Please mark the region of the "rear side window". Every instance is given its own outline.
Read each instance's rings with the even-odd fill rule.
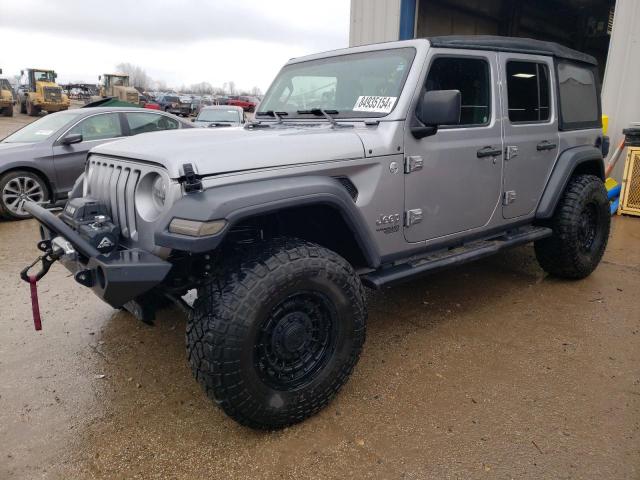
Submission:
[[[549,76],[547,64],[523,61],[508,61],[507,66],[507,82],[508,112],[509,120],[514,123],[531,123],[548,121],[550,117],[550,97]]]
[[[574,128],[597,127],[601,124],[596,80],[592,69],[565,62],[559,62],[557,66],[562,124],[563,128]]]
[[[459,90],[461,94],[461,114],[459,126],[479,126],[488,124],[490,117],[490,77],[488,64],[484,59],[470,58],[440,57],[435,59],[431,66],[425,85],[427,91],[440,90]]]
[[[147,113],[139,113],[125,113],[131,134],[132,135],[136,135],[142,133],[172,129],[176,129],[180,126],[178,121],[163,115]]]

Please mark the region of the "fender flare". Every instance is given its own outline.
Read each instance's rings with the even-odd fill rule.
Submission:
[[[380,256],[363,216],[342,184],[332,177],[316,176],[304,176],[254,181],[238,184],[210,188],[201,192],[185,195],[172,206],[166,221],[158,227],[155,233],[155,243],[160,246],[199,253],[213,250],[220,244],[233,225],[253,216],[275,212],[286,209],[316,205],[327,205],[336,209],[350,229],[368,265],[373,268],[380,266]],[[228,223],[219,234],[200,238],[171,233],[168,229],[170,221],[174,218],[179,218],[204,222],[214,220],[226,219]]]
[[[596,163],[599,177],[604,181],[604,164],[601,150],[592,146],[578,146],[563,151],[556,162],[554,168],[548,181],[536,211],[536,219],[548,219],[552,217],[558,202],[568,183],[570,178],[574,172],[580,165],[588,163]]]

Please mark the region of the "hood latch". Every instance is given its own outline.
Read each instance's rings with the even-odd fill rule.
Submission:
[[[187,163],[182,166],[184,172],[183,176],[180,180],[183,185],[184,189],[186,193],[190,193],[202,191],[203,187],[199,176],[195,172],[191,163]]]

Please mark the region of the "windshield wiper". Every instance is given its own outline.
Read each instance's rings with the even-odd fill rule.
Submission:
[[[277,121],[277,123],[282,123],[282,117],[288,115],[288,112],[281,111],[267,110],[268,111],[264,111],[256,112],[256,115],[261,115],[270,116],[274,117]]]
[[[297,110],[297,114],[309,114],[319,116],[324,116],[333,126],[337,125],[335,118],[331,115],[336,115],[340,113],[336,110],[327,110],[320,108],[313,108],[306,110]]]

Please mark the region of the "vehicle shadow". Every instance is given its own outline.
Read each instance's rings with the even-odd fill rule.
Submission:
[[[537,266],[530,247],[522,247],[466,266],[409,282],[380,292],[368,291],[369,311],[367,343],[351,380],[330,406],[314,418],[284,431],[274,433],[256,432],[236,424],[208,399],[192,376],[186,359],[184,342],[185,315],[174,307],[161,311],[153,327],[143,324],[124,311],[115,312],[101,328],[93,348],[98,362],[106,373],[105,381],[97,394],[105,405],[103,419],[90,424],[81,434],[65,465],[73,475],[109,473],[113,475],[135,476],[174,475],[187,477],[221,469],[231,476],[251,476],[255,463],[277,461],[272,473],[289,472],[293,460],[282,458],[282,451],[295,451],[299,461],[310,464],[317,455],[319,445],[346,442],[351,448],[354,439],[348,437],[349,424],[365,417],[376,388],[389,383],[389,374],[407,369],[407,358],[424,356],[431,332],[448,324],[461,332],[468,328],[458,318],[471,323],[469,313],[480,310],[508,293],[543,280],[543,273]],[[420,350],[410,352],[405,346],[417,334],[428,341]],[[403,381],[414,382],[422,381],[420,388],[430,389],[429,383],[405,373]],[[394,399],[382,399],[378,409]],[[198,463],[189,462],[198,451]],[[171,455],[161,455],[166,449]]]

